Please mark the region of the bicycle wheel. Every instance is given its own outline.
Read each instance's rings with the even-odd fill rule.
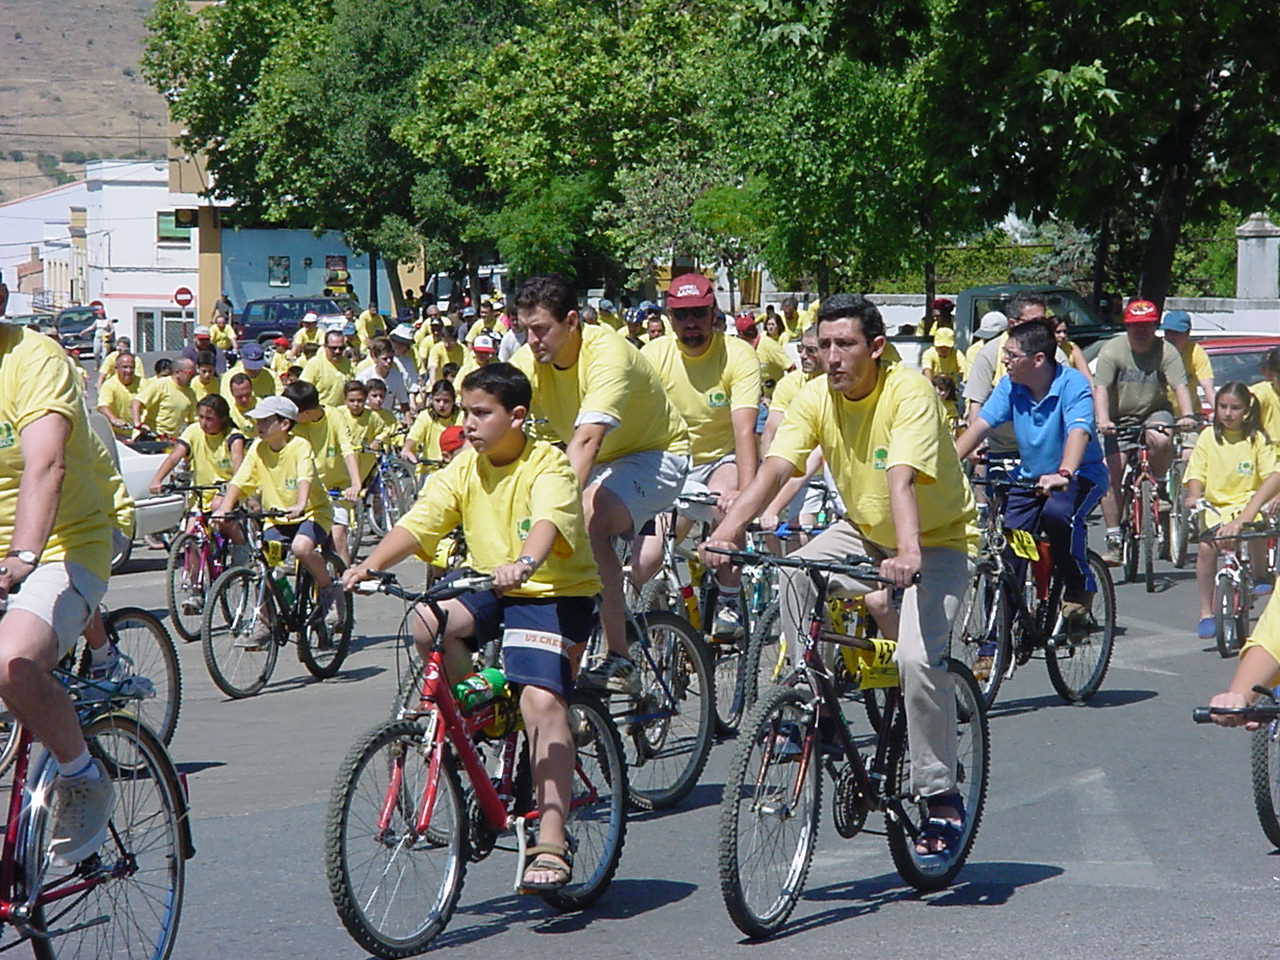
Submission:
[[[184,794],[171,760],[154,734],[130,715],[109,713],[93,721],[83,731],[92,754],[121,760],[109,770],[117,795],[107,840],[95,856],[77,867],[58,868],[46,862],[48,816],[47,807],[33,817],[23,845],[23,863],[42,863],[45,886],[68,886],[77,875],[98,881],[79,893],[38,908],[34,920],[41,927],[71,931],[48,940],[31,939],[37,960],[79,957],[121,960],[138,956],[164,960],[173,954],[185,893],[185,862],[192,853]],[[36,785],[52,779],[55,771],[46,767],[47,773],[30,781]]]
[[[1238,652],[1242,642],[1238,632],[1237,610],[1240,603],[1237,586],[1229,576],[1221,575],[1216,578],[1214,593],[1215,635],[1218,652],[1222,658],[1230,658]]]
[[[274,591],[268,588],[256,567],[238,566],[226,571],[215,581],[207,602],[201,631],[204,659],[212,681],[229,697],[238,699],[256,694],[264,687],[275,667],[279,651],[277,639],[283,629]],[[262,622],[270,627],[272,635],[259,645],[251,645],[250,636]]]
[[[1156,524],[1154,508],[1154,486],[1149,480],[1144,480],[1141,485],[1140,499],[1141,509],[1141,552],[1146,592],[1151,593],[1155,590],[1154,567]]]
[[[300,633],[298,639],[298,655],[304,666],[316,679],[327,679],[336,675],[349,653],[351,632],[353,623],[353,602],[351,593],[343,591],[325,618],[318,618],[308,613],[305,618],[306,626]],[[308,598],[305,610],[314,611],[318,600],[318,590],[309,574],[302,568],[298,576],[296,589]],[[326,551],[324,556],[329,575],[336,582],[340,582],[345,566],[335,554]]]
[[[1129,583],[1136,581],[1138,568],[1139,554],[1137,529],[1135,525],[1134,504],[1134,492],[1130,485],[1124,498],[1121,512],[1122,570],[1124,582]]]
[[[808,694],[797,689],[773,686],[764,693],[749,713],[737,743],[723,793],[720,814],[719,873],[722,898],[735,927],[751,938],[765,938],[780,930],[801,896],[812,859],[819,823],[822,781],[821,765],[803,752],[816,738]]]
[[[749,604],[743,590],[739,588],[739,610],[743,631],[742,637],[736,640],[723,641],[708,639],[707,646],[712,663],[715,688],[715,708],[716,736],[726,737],[735,733],[742,714],[742,697],[740,691],[740,679],[744,672],[746,652],[751,634],[751,624],[749,620]],[[703,578],[704,583],[701,593],[704,628],[712,624],[719,597],[720,588],[711,572],[707,570]],[[706,629],[706,637],[711,638],[710,630]]]
[[[353,561],[358,555],[369,526],[368,518],[362,500],[358,500],[349,508],[348,545],[349,553]]]
[[[458,777],[449,752],[441,754],[429,830],[424,835],[416,832],[416,819],[427,792],[430,766],[436,747],[423,743],[424,728],[414,721],[387,722],[367,732],[351,747],[338,772],[329,803],[325,831],[325,863],[331,897],[342,924],[361,947],[383,958],[403,958],[422,952],[447,924],[460,897],[468,858],[467,818]]]
[[[553,907],[565,911],[583,909],[596,901],[607,889],[616,873],[625,841],[628,774],[617,730],[603,701],[594,694],[575,690],[569,699],[570,729],[574,731],[577,753],[571,808],[565,826],[574,860],[572,882],[557,890],[543,893],[542,897]]]
[[[765,689],[773,684],[780,683],[791,670],[791,663],[780,629],[780,605],[775,602],[766,608],[756,623],[748,649],[744,669],[743,712],[748,714]]]
[[[1280,847],[1280,818],[1277,813],[1280,808],[1280,737],[1280,723],[1273,721],[1254,731],[1251,743],[1251,774],[1255,807],[1259,821],[1264,833],[1273,846]]]
[[[636,618],[647,642],[633,639],[629,649],[640,675],[641,693],[636,699],[626,701],[626,712],[617,717],[629,771],[630,800],[643,809],[661,809],[673,806],[694,788],[710,754],[715,720],[713,678],[710,655],[703,640],[684,619],[664,611],[652,611]]]
[[[155,690],[152,698],[121,700],[117,709],[135,717],[150,728],[166,746],[171,743],[181,710],[182,688],[180,665],[174,642],[160,620],[145,610],[132,606],[110,611],[104,619],[108,638],[128,665],[129,675],[146,678]],[[81,653],[77,671],[79,676],[88,677],[92,666],[89,648],[86,643]]]
[[[191,642],[200,639],[200,629],[203,618],[203,608],[210,584],[210,578],[200,539],[191,533],[183,533],[174,539],[166,558],[166,601],[174,629],[184,641]]]
[[[1089,566],[1097,588],[1092,598],[1082,633],[1062,638],[1049,645],[1046,652],[1046,664],[1051,682],[1055,690],[1065,701],[1078,702],[1086,700],[1099,689],[1105,677],[1113,653],[1116,624],[1116,596],[1109,569],[1099,555],[1091,550],[1087,554]]]
[[[945,863],[937,864],[922,860],[915,850],[915,837],[927,816],[927,805],[914,795],[905,712],[896,719],[889,749],[886,797],[901,800],[901,808],[911,822],[910,827],[896,816],[892,808],[886,812],[885,824],[891,855],[901,877],[922,892],[946,887],[963,867],[980,826],[985,804],[989,770],[989,731],[978,685],[966,666],[948,657],[947,666],[954,679],[957,723],[957,788],[965,804],[965,824],[957,854]]]
[[[1007,592],[1001,587],[994,571],[980,568],[973,577],[952,625],[950,652],[972,672],[978,685],[985,708],[989,708],[994,702],[1012,658],[1011,619]]]
[[[1170,492],[1171,508],[1169,519],[1169,558],[1176,569],[1181,569],[1186,565],[1190,532],[1190,517],[1182,489],[1182,463],[1176,456],[1169,469],[1168,480],[1168,488]]]

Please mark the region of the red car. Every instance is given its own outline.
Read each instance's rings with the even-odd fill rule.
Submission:
[[[1193,332],[1193,336],[1208,354],[1213,371],[1214,389],[1230,381],[1238,380],[1251,385],[1264,379],[1261,369],[1262,360],[1273,348],[1280,347],[1280,335],[1270,334],[1223,334],[1218,336],[1202,337]],[[1205,398],[1202,412],[1207,419],[1211,414],[1212,398]]]

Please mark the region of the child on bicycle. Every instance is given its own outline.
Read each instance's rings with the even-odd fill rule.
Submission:
[[[418,415],[408,433],[401,454],[406,460],[417,465],[420,478],[430,470],[421,460],[442,460],[439,440],[445,429],[458,423],[461,415],[457,409],[455,389],[449,380],[439,380],[433,387],[427,409]]]
[[[399,422],[393,412],[384,408],[387,395],[387,388],[385,382],[378,378],[371,378],[364,382],[367,389],[366,408],[378,424],[373,440],[380,446],[387,443],[400,428]]]
[[[308,441],[314,457],[318,481],[323,492],[336,491],[332,505],[332,538],[334,551],[347,564],[351,559],[348,547],[348,530],[354,505],[360,500],[362,483],[356,445],[342,421],[338,408],[322,406],[316,387],[308,381],[300,380],[285,387],[281,394],[299,410],[299,420],[292,434]]]
[[[1200,542],[1196,567],[1200,617],[1197,630],[1199,638],[1208,639],[1215,635],[1213,600],[1219,548],[1234,548],[1228,539],[1256,517],[1263,507],[1280,492],[1280,479],[1275,448],[1261,425],[1261,404],[1245,384],[1236,380],[1223,385],[1216,393],[1213,424],[1201,432],[1193,449],[1184,479],[1186,505],[1191,512],[1200,508],[1201,498],[1209,503],[1202,520],[1204,527],[1218,522],[1217,540]],[[1265,541],[1256,539],[1249,541],[1252,568],[1260,574],[1265,570]],[[1268,593],[1269,586],[1259,583],[1254,591]]]
[[[249,415],[256,421],[259,441],[252,446],[229,483],[221,507],[212,515],[215,521],[225,520],[242,496],[258,496],[265,511],[285,511],[288,518],[267,518],[263,538],[288,545],[291,552],[307,570],[320,590],[317,618],[326,616],[343,589],[329,575],[323,552],[328,545],[333,515],[327,491],[319,480],[316,463],[307,440],[291,435],[300,415],[294,402],[284,397],[273,396],[261,399]],[[239,641],[248,649],[259,649],[272,639],[271,625],[266,617],[259,617],[251,634]]]
[[[368,452],[364,448],[374,445],[381,423],[366,407],[368,391],[366,384],[353,378],[344,385],[344,406],[336,410],[338,422],[347,431],[356,454],[358,469],[362,487],[366,484],[376,461],[376,454]]]
[[[579,487],[567,456],[552,445],[528,439],[523,430],[531,400],[530,381],[513,365],[498,362],[473,370],[462,382],[464,426],[470,444],[428,482],[414,507],[381,542],[366,561],[348,570],[343,580],[348,590],[369,576],[368,570],[385,570],[413,554],[431,558],[440,539],[462,523],[474,567],[493,576],[494,590],[467,594],[441,604],[448,614],[444,643],[446,674],[451,684],[471,672],[473,650],[502,630],[504,667],[509,681],[520,685],[520,707],[529,736],[540,817],[538,843],[529,849],[522,889],[529,891],[554,890],[572,878],[572,858],[565,835],[575,751],[567,710],[575,666],[595,623],[595,598],[601,586],[586,534]],[[420,606],[413,631],[424,661],[430,654],[437,627],[429,608]]]

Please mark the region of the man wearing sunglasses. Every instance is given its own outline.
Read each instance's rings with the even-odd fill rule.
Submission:
[[[336,407],[344,405],[343,387],[349,381],[355,377],[350,360],[344,354],[346,338],[341,329],[331,329],[325,334],[323,350],[304,365],[301,379],[314,385],[323,406]]]

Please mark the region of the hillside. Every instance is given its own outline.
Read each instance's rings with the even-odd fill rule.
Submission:
[[[0,202],[50,188],[65,179],[82,176],[85,157],[165,156],[166,109],[163,99],[146,84],[138,70],[146,33],[144,22],[153,0],[89,0],[85,2],[53,3],[48,0],[3,0],[0,4],[0,62],[6,66],[0,79]]]

